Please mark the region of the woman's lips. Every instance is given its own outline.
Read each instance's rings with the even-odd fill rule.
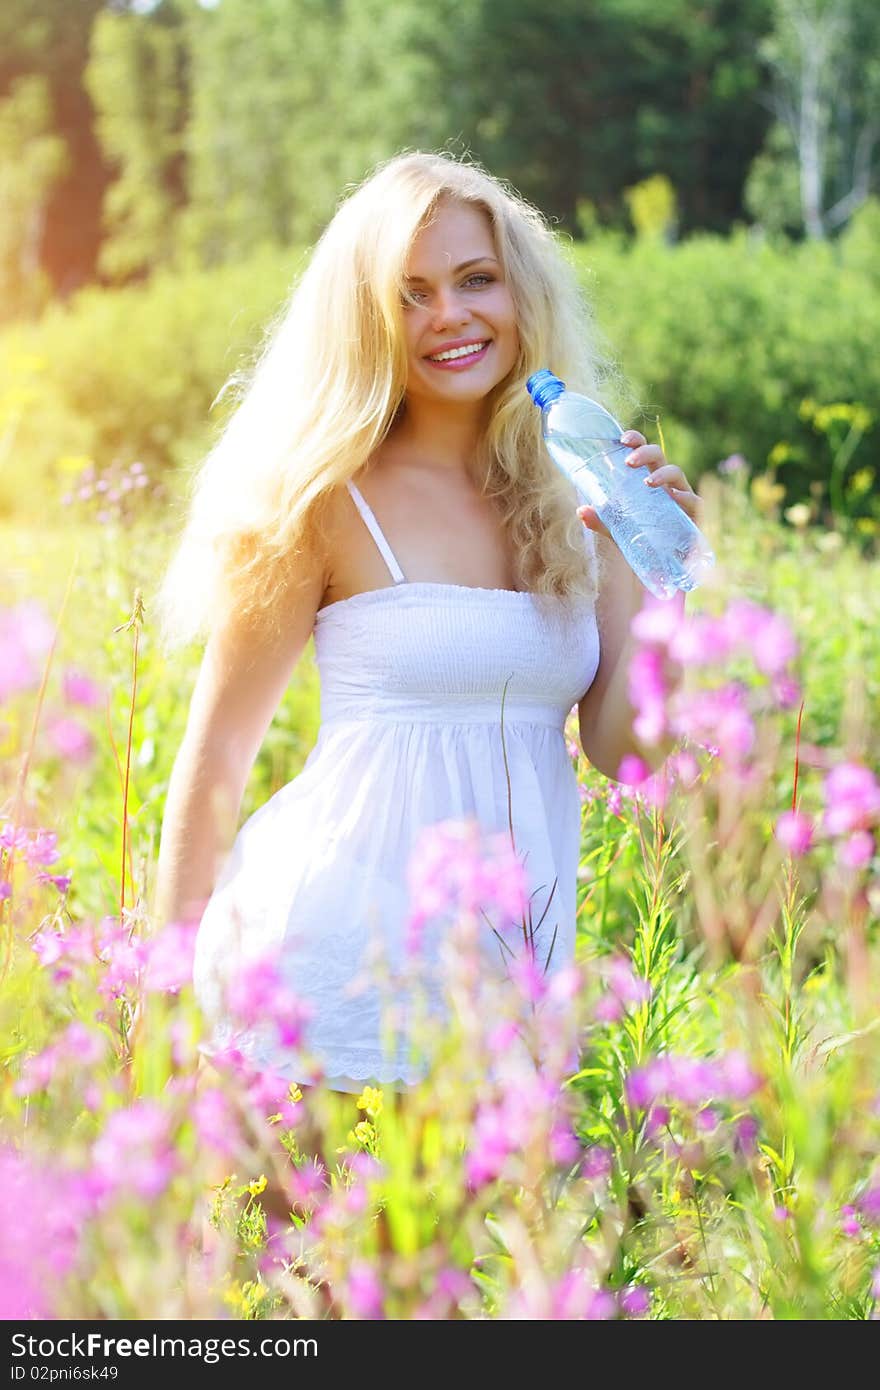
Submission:
[[[433,368],[445,370],[462,371],[483,360],[491,346],[490,339],[481,350],[472,354],[442,361],[434,361],[427,357],[423,359],[427,364]]]

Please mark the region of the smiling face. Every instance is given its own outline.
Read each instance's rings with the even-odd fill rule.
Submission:
[[[463,403],[480,401],[515,367],[519,346],[514,301],[496,253],[488,215],[480,208],[446,198],[439,203],[433,220],[419,231],[411,247],[406,267],[406,286],[415,303],[404,305],[404,325],[408,362],[407,395],[435,402]]]

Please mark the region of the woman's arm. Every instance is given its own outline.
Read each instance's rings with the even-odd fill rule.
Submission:
[[[602,580],[595,607],[600,641],[600,663],[593,683],[579,703],[579,732],[583,751],[592,764],[608,777],[617,780],[620,764],[625,755],[637,755],[656,773],[676,744],[667,736],[652,746],[641,743],[632,727],[635,713],[629,701],[629,666],[638,644],[629,629],[633,619],[642,607],[646,591],[591,506],[581,506],[577,511],[585,525],[596,533],[596,546]],[[674,500],[698,526],[702,505],[680,467],[668,463],[660,446],[647,444],[643,434],[631,429],[620,437],[630,447],[626,466],[648,469],[652,485],[666,487]],[[667,661],[663,666],[668,689],[682,678]],[[668,602],[684,612],[685,593],[679,590]]]
[[[244,758],[236,758],[228,747],[195,736],[184,736],[173,767],[165,803],[156,879],[153,918],[157,930],[170,922],[199,921],[225,857],[234,842],[241,802],[251,766]]]
[[[154,903],[154,920],[157,928],[171,921],[199,919],[235,836],[242,797],[255,758],[311,632],[326,583],[322,559],[312,553],[301,574],[286,584],[283,597],[284,621],[277,635],[260,634],[233,613],[213,631],[207,644],[189,708],[186,730],[172,770],[163,819]]]
[[[639,644],[630,632],[630,623],[642,606],[646,591],[613,541],[597,534],[596,542],[603,578],[595,605],[600,644],[600,661],[594,681],[578,704],[580,742],[584,753],[592,765],[609,778],[616,780],[621,761],[628,754],[638,755],[654,772],[662,765],[674,745],[674,740],[666,739],[655,745],[644,745],[634,733],[632,726],[635,713],[629,701],[628,685],[629,663]],[[680,591],[669,602],[683,611],[685,595]]]

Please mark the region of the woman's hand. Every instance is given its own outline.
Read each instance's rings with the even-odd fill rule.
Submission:
[[[659,445],[648,444],[644,436],[635,430],[628,430],[621,436],[621,443],[632,447],[626,462],[628,467],[638,468],[647,466],[649,473],[645,475],[647,487],[665,486],[671,497],[691,518],[699,527],[703,503],[701,499],[693,492],[684,473],[680,467],[668,463]],[[577,514],[589,529],[606,536],[610,534],[597,515],[595,508],[584,505],[577,508]]]

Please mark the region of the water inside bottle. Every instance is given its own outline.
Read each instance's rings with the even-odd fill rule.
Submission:
[[[630,469],[622,456],[630,451],[616,440],[566,436],[554,431],[547,440],[548,449],[588,504],[592,505],[643,584],[658,597],[670,598],[678,588],[687,591],[697,586],[714,557],[705,547],[704,538],[690,518],[662,488],[652,490],[645,488],[646,468]],[[663,537],[663,558],[658,552],[650,537],[659,531]]]

